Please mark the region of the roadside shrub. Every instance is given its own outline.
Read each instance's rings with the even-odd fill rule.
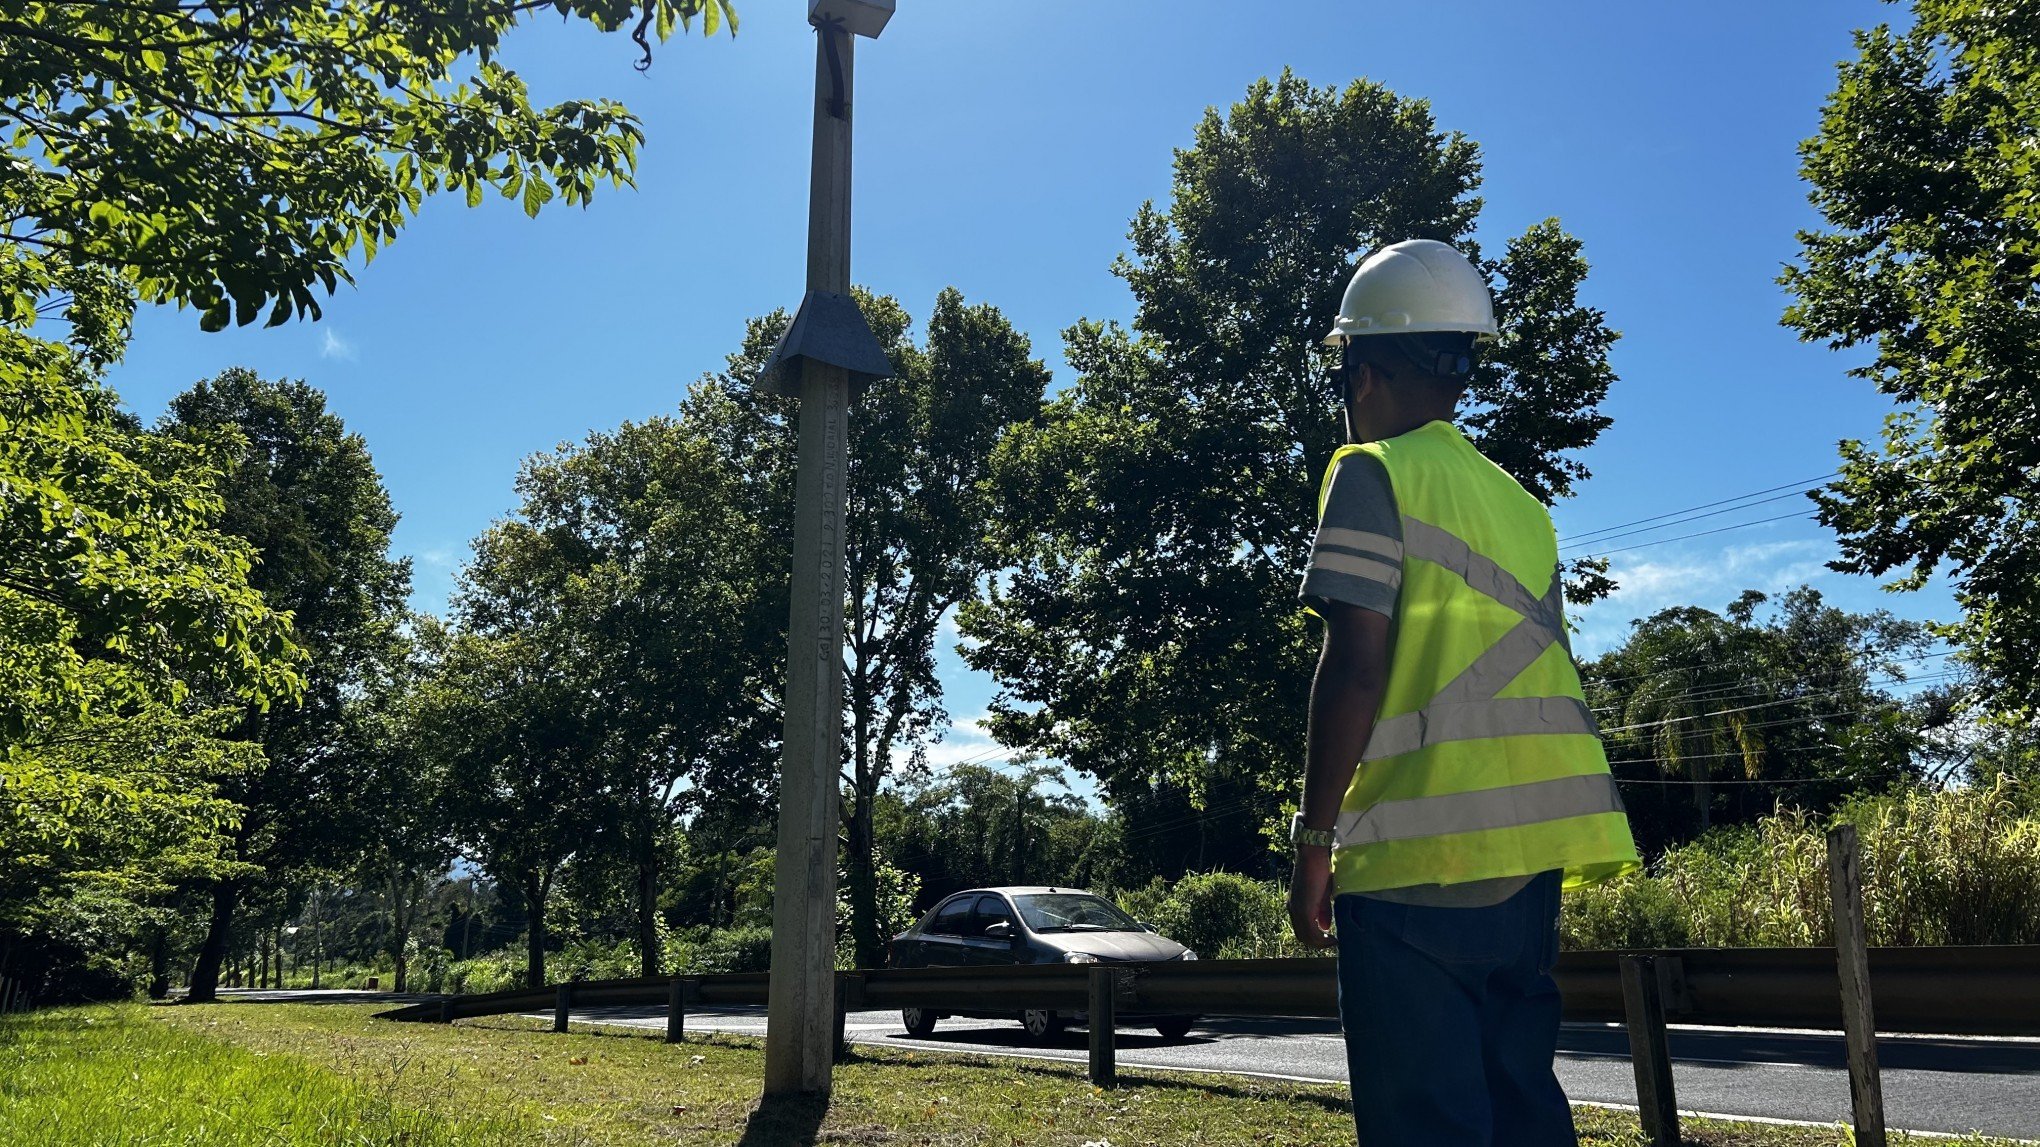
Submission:
[[[521,947],[509,947],[469,959],[453,962],[448,967],[446,986],[443,990],[465,994],[482,994],[513,989],[523,986],[525,956]]]
[[[548,973],[556,980],[602,980],[635,977],[642,970],[636,945],[629,941],[605,942],[585,939],[573,942],[548,958]]]
[[[387,966],[379,959],[375,965],[367,966],[352,964],[345,967],[339,974],[339,986],[346,988],[365,988],[367,979],[371,977],[379,978],[379,985],[382,990],[393,990],[394,976],[393,966]]]
[[[447,991],[452,952],[436,943],[420,946],[407,970],[408,978],[412,981],[411,990],[435,993]]]
[[[912,906],[921,889],[921,878],[881,858],[874,871],[877,932],[882,940],[888,940],[912,925],[917,919]],[[836,915],[836,967],[840,970],[850,970],[856,967],[852,933],[847,864],[839,858]]]
[[[674,974],[707,974],[767,971],[770,965],[771,929],[764,924],[712,930],[704,926],[675,930],[670,934],[665,953],[667,966]]]
[[[1203,958],[1230,959],[1317,955],[1296,942],[1288,926],[1285,890],[1280,885],[1226,872],[1190,874],[1171,885],[1158,879],[1143,888],[1122,893],[1118,899],[1122,908],[1160,933],[1193,949]]]
[[[1688,922],[1683,908],[1673,898],[1665,883],[1640,874],[1604,883],[1565,896],[1562,903],[1561,943],[1567,949],[1652,948],[1684,947],[1688,945]]]

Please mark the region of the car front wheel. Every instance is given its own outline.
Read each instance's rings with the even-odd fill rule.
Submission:
[[[1066,1022],[1062,1016],[1051,1010],[1041,1009],[1027,1009],[1022,1014],[1021,1021],[1028,1039],[1033,1042],[1046,1042],[1058,1036],[1065,1030]]]
[[[1156,1030],[1164,1039],[1173,1041],[1185,1038],[1196,1021],[1196,1017],[1170,1017],[1156,1022]]]
[[[938,1017],[934,1011],[911,1007],[902,1009],[902,1022],[908,1034],[914,1037],[925,1037],[933,1033]]]

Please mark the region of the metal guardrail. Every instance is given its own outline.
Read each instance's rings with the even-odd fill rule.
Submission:
[[[867,970],[839,973],[839,1007],[850,1010],[913,1007],[984,1011],[990,998],[1016,1013],[1029,1007],[1088,1012],[1092,968],[1109,972],[1116,1011],[1272,1018],[1336,1018],[1335,964],[1331,959],[1263,959],[1259,960]],[[1872,948],[1868,958],[1880,1032],[2040,1036],[2040,946]],[[1841,1026],[1840,988],[1833,948],[1676,949],[1651,951],[1666,1019],[1672,1023],[1834,1029]],[[768,977],[763,973],[572,982],[535,989],[443,998],[379,1014],[386,1019],[427,1022],[555,1010],[564,985],[571,1006],[669,1006],[677,999],[684,1008],[765,1004]],[[1620,1023],[1626,1019],[1619,958],[1634,952],[1585,951],[1564,953],[1554,971],[1564,996],[1567,1021]]]

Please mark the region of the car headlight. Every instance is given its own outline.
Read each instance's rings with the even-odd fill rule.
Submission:
[[[1198,959],[1197,953],[1193,950],[1186,948],[1178,959],[1185,961],[1193,961]]]
[[[1098,956],[1089,953],[1072,951],[1064,953],[1063,958],[1065,962],[1076,964],[1089,964],[1098,962]]]

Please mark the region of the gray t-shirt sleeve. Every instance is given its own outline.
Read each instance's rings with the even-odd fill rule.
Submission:
[[[1388,475],[1378,460],[1365,453],[1352,453],[1343,458],[1335,471],[1299,594],[1305,602],[1338,601],[1393,617],[1403,572],[1401,518]]]

